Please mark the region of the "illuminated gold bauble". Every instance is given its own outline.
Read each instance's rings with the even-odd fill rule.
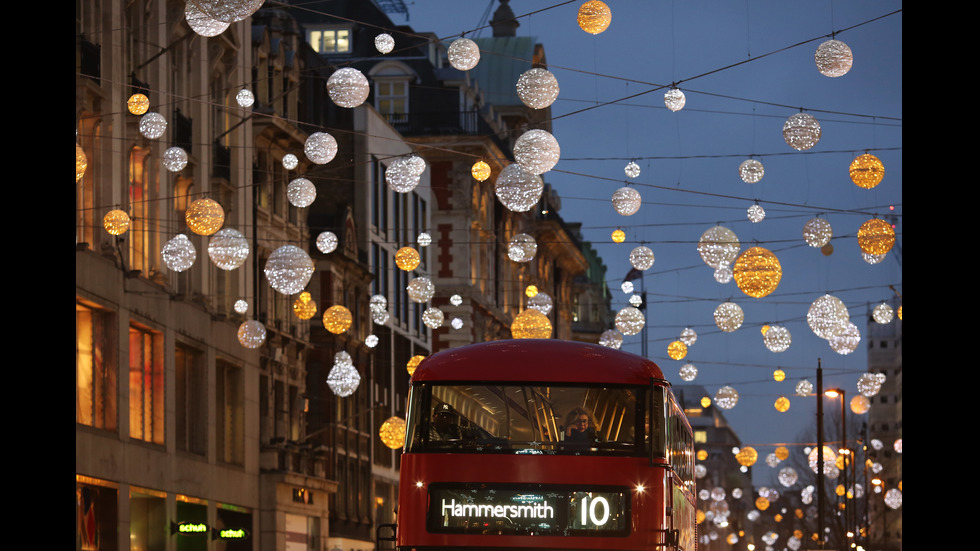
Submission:
[[[186,211],[185,218],[188,227],[195,233],[199,235],[209,236],[217,232],[223,225],[225,216],[224,211],[220,204],[213,200],[208,198],[203,198],[195,201],[188,206]]]
[[[403,446],[405,437],[405,430],[406,424],[405,420],[397,416],[393,416],[384,421],[379,430],[379,435],[383,443],[390,449],[396,449]]]
[[[83,149],[80,145],[76,143],[76,182],[80,181],[83,177],[87,168],[87,157]]]
[[[480,160],[473,164],[471,169],[471,173],[474,178],[479,181],[482,182],[488,179],[491,174],[491,169],[489,165],[484,161]]]
[[[687,351],[687,346],[683,342],[679,341],[672,341],[668,346],[668,355],[673,359],[678,360],[682,359],[686,357]]]
[[[746,446],[741,448],[736,455],[736,459],[739,464],[743,466],[749,467],[755,464],[758,458],[758,454],[756,450],[750,446]]]
[[[304,290],[293,303],[293,310],[295,315],[302,320],[309,320],[316,314],[317,308],[315,301],[313,301],[310,293]]]
[[[147,96],[141,93],[136,93],[131,96],[127,102],[128,111],[132,114],[137,115],[143,115],[148,111],[149,105],[149,100]]]
[[[123,234],[129,229],[130,223],[130,218],[126,212],[118,209],[115,209],[108,212],[104,217],[103,223],[105,229],[109,234],[118,236]]]
[[[341,305],[333,305],[324,312],[323,319],[323,325],[329,331],[334,334],[341,334],[348,330],[352,324],[352,314],[347,308]]]
[[[789,455],[789,451],[787,447],[783,446],[778,446],[774,451],[777,458],[781,461],[787,459]]]
[[[850,408],[852,412],[859,415],[866,413],[870,408],[870,399],[863,395],[856,395],[851,399],[850,404]]]
[[[405,271],[411,271],[418,267],[420,263],[420,256],[417,250],[411,247],[406,246],[399,249],[396,253],[395,257],[396,265],[401,269]]]
[[[876,156],[869,154],[863,154],[854,159],[851,164],[849,170],[850,177],[855,184],[861,188],[870,189],[875,187],[882,182],[884,174],[884,168],[882,163]]]
[[[696,523],[699,524],[703,523],[706,518],[705,514],[702,510],[698,509],[697,511],[696,518]]]
[[[777,522],[781,522],[782,518],[783,518],[782,515],[778,514],[777,513],[774,517],[774,520]]]
[[[770,503],[768,499],[761,496],[755,500],[755,505],[758,510],[763,511],[769,508]]]
[[[780,382],[784,380],[785,378],[785,372],[780,369],[776,369],[773,374],[773,378],[775,381]]]
[[[774,405],[775,409],[780,412],[786,412],[790,407],[790,400],[784,396],[780,396],[776,401]]]
[[[752,247],[744,252],[737,258],[733,270],[733,274],[737,285],[745,294],[757,298],[765,297],[773,292],[777,287],[780,281],[782,273],[781,266],[775,255],[770,251],[761,247]]]
[[[550,338],[552,331],[552,326],[547,316],[535,308],[529,308],[517,315],[512,324],[511,330],[513,338],[518,339],[545,339]]]
[[[726,541],[731,545],[735,545],[738,541],[738,537],[735,533],[731,533],[727,536]]]
[[[625,239],[625,231],[618,229],[612,232],[611,237],[614,243],[622,243]]]
[[[528,285],[525,290],[525,294],[528,298],[532,298],[536,296],[538,294],[538,290],[536,286],[534,285]]]
[[[843,484],[839,484],[835,489],[835,493],[839,496],[843,496],[845,493],[845,488]]]
[[[865,222],[858,230],[858,244],[862,251],[869,254],[882,255],[890,251],[895,242],[895,232],[889,223],[882,219],[874,218]]]
[[[897,308],[897,312],[896,312],[899,319],[900,320],[902,320],[902,307],[901,305]]]
[[[584,3],[579,9],[577,17],[578,24],[582,30],[594,35],[599,34],[606,30],[609,26],[611,22],[611,10],[604,2],[597,0],[591,0]]]
[[[407,363],[406,366],[407,371],[410,376],[412,375],[417,367],[426,357],[425,355],[416,355],[411,357]]]
[[[711,404],[711,400],[709,397],[705,396],[700,400],[700,403],[703,408],[708,408]]]
[[[708,457],[708,453],[706,450],[702,449],[697,451],[697,458],[699,461],[703,461],[707,459]]]

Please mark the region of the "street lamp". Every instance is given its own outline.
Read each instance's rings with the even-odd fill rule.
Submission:
[[[824,396],[831,398],[840,398],[841,406],[841,444],[839,452],[843,459],[843,464],[841,470],[844,492],[843,494],[844,506],[843,522],[845,538],[849,539],[853,537],[853,533],[849,530],[848,523],[848,507],[847,502],[848,498],[847,491],[847,466],[850,455],[850,451],[847,446],[846,429],[846,407],[845,390],[838,388],[824,390]]]

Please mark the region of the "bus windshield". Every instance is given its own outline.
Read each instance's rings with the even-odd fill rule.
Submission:
[[[636,386],[568,386],[520,384],[443,384],[421,383],[412,386],[407,431],[407,452],[508,453],[512,454],[641,455],[646,453],[645,439],[651,432],[646,395],[648,388]]]

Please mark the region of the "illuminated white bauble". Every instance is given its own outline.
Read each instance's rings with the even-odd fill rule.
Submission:
[[[531,236],[525,233],[521,233],[514,236],[510,241],[508,247],[508,256],[512,261],[522,263],[530,262],[535,256],[537,249],[537,245],[535,239]]]
[[[708,229],[702,235],[699,241],[698,250],[705,264],[717,269],[722,266],[732,265],[738,256],[740,245],[738,238],[733,231],[723,226],[718,225]]]
[[[868,397],[874,397],[880,390],[882,383],[878,378],[875,373],[864,373],[859,378],[857,382],[857,388],[861,395]]]
[[[413,153],[402,158],[406,165],[408,171],[415,176],[421,176],[427,167],[425,160],[420,156]]]
[[[142,135],[149,139],[156,139],[161,137],[164,133],[168,124],[165,118],[160,114],[156,112],[149,112],[141,117],[139,124],[139,130]]]
[[[385,296],[381,295],[373,295],[369,301],[369,307],[372,312],[382,312],[386,311],[387,307],[387,300]]]
[[[415,278],[409,282],[406,289],[409,297],[413,302],[422,303],[429,301],[432,297],[434,295],[435,289],[434,285],[429,278],[423,276]]]
[[[628,163],[624,169],[625,175],[630,178],[637,178],[640,174],[641,170],[638,164],[632,161]]]
[[[618,330],[610,329],[603,332],[600,336],[599,344],[606,347],[616,349],[620,349],[623,342],[623,335]]]
[[[760,222],[765,219],[766,214],[764,208],[757,203],[750,206],[747,210],[747,217],[751,222],[756,223]]]
[[[463,319],[456,317],[452,319],[450,324],[453,329],[457,330],[461,329],[464,325]]]
[[[371,348],[376,347],[379,342],[379,338],[376,335],[372,334],[365,338],[365,345]]]
[[[715,397],[714,402],[719,408],[727,410],[732,408],[737,404],[739,397],[738,392],[732,387],[727,385],[717,390]]]
[[[556,165],[560,157],[560,146],[552,134],[544,130],[538,129],[532,129],[522,134],[515,143],[513,150],[515,161],[528,172],[539,175],[549,171]]]
[[[832,349],[842,355],[846,355],[855,351],[861,340],[860,331],[854,323],[848,322],[847,326],[840,332],[833,335],[827,339]]]
[[[833,234],[831,225],[827,220],[818,217],[809,220],[804,224],[803,231],[803,235],[804,239],[809,246],[816,248],[822,247],[829,242]]]
[[[186,152],[183,148],[176,146],[167,149],[163,155],[162,163],[167,170],[171,172],[178,172],[185,168],[188,162],[188,156]]]
[[[807,314],[807,321],[812,331],[820,338],[828,339],[844,331],[850,322],[848,310],[841,300],[829,294],[825,294],[812,302]]]
[[[428,247],[431,243],[431,235],[426,232],[420,232],[417,237],[417,244],[421,247]]]
[[[633,294],[628,300],[629,303],[633,306],[639,308],[642,303],[642,297],[637,294]]]
[[[834,451],[828,446],[824,446],[822,452],[824,465],[823,466],[824,475],[829,475],[833,473],[836,468],[835,462],[837,457]],[[818,473],[818,448],[814,447],[808,454],[808,463],[810,468],[814,473]]]
[[[236,101],[240,107],[246,108],[251,107],[254,103],[254,94],[250,90],[246,89],[241,89],[236,95]]]
[[[835,39],[831,39],[820,44],[816,50],[814,56],[816,66],[821,74],[828,77],[839,77],[844,75],[851,69],[853,62],[853,55],[851,49],[843,42]]]
[[[345,108],[354,108],[360,106],[369,96],[371,89],[369,82],[362,72],[352,67],[347,67],[336,70],[328,79],[327,84],[328,95],[336,105]]]
[[[233,306],[235,312],[239,314],[245,314],[248,310],[248,302],[242,299],[238,299]]]
[[[896,488],[891,488],[885,492],[884,501],[887,506],[894,510],[902,506],[902,495],[901,491]]]
[[[689,347],[695,343],[697,339],[697,333],[693,329],[688,327],[683,330],[680,334],[679,340]]]
[[[316,197],[316,187],[311,181],[305,178],[296,178],[290,182],[287,188],[287,198],[291,205],[300,208],[304,208],[313,203]]]
[[[424,312],[422,317],[423,321],[423,324],[431,329],[437,329],[441,327],[445,318],[444,314],[441,309],[434,307],[429,307]]]
[[[559,85],[555,76],[549,71],[542,68],[536,67],[522,73],[516,85],[517,94],[523,103],[532,109],[542,109],[551,105],[556,99],[559,93]]]
[[[639,209],[642,203],[642,197],[638,190],[631,187],[625,186],[616,190],[613,194],[611,199],[615,210],[619,214],[625,216],[630,216],[636,213]]]
[[[307,139],[304,146],[304,151],[308,159],[315,164],[326,164],[333,160],[338,151],[338,144],[335,138],[328,133],[322,132],[313,132]]]
[[[760,161],[753,159],[749,159],[742,162],[739,167],[739,176],[744,182],[752,184],[760,181],[764,175],[764,166]]]
[[[227,23],[232,23],[243,20],[256,12],[263,5],[264,0],[188,0],[188,4],[192,3],[196,4],[201,11],[213,19]]]
[[[680,110],[686,105],[686,98],[683,92],[676,88],[672,88],[666,92],[664,98],[665,104],[668,109],[675,112]]]
[[[352,361],[348,353],[344,352],[338,352],[335,356],[335,362],[328,375],[327,382],[332,392],[338,396],[343,397],[350,396],[358,387],[360,380],[360,376],[357,370],[353,365]]]
[[[716,326],[724,332],[732,332],[738,329],[742,324],[744,320],[744,313],[741,307],[735,303],[731,302],[725,302],[716,307],[714,314]]]
[[[714,278],[717,282],[722,284],[726,284],[732,281],[734,274],[733,269],[730,265],[724,264],[715,269],[714,274]]]
[[[249,254],[250,248],[248,240],[237,230],[230,228],[222,228],[210,237],[208,248],[208,254],[213,263],[222,270],[233,270],[243,265]]]
[[[393,49],[395,44],[394,38],[389,34],[385,33],[381,33],[376,36],[374,41],[376,49],[381,53],[384,54],[390,53]]]
[[[630,281],[624,281],[621,286],[621,290],[626,294],[630,294],[633,293],[634,289],[634,284]]]
[[[655,260],[653,251],[649,248],[645,246],[637,246],[631,252],[629,258],[631,265],[638,270],[644,271],[653,266]]]
[[[196,260],[197,253],[193,244],[185,234],[178,234],[167,242],[164,246],[161,252],[163,260],[167,267],[176,272],[182,272],[190,268]]]
[[[803,379],[796,385],[795,390],[796,394],[801,397],[805,397],[810,395],[813,391],[813,384],[807,380]]]
[[[783,326],[779,325],[770,325],[763,335],[763,340],[766,347],[771,351],[776,353],[783,352],[789,348],[791,344],[791,335],[789,330]]]
[[[480,51],[478,46],[474,41],[464,38],[460,38],[453,41],[448,48],[448,59],[451,66],[460,71],[467,71],[475,67],[478,63],[480,59]]]
[[[624,335],[631,336],[640,332],[645,324],[645,319],[641,310],[631,306],[627,306],[618,311],[615,317],[614,326]]]
[[[893,320],[894,312],[893,308],[887,303],[883,302],[878,305],[874,308],[872,316],[875,321],[880,324],[888,324]]]
[[[886,254],[873,254],[862,251],[861,253],[862,257],[867,263],[872,265],[880,263],[886,256]]]
[[[459,306],[461,305],[463,301],[462,297],[458,294],[455,294],[450,297],[450,303],[454,306]]]
[[[248,320],[240,325],[237,333],[237,337],[240,343],[243,347],[252,349],[260,347],[265,342],[266,336],[266,330],[264,326],[261,322],[254,320]]]
[[[788,466],[781,469],[780,470],[777,476],[778,481],[785,487],[790,487],[794,485],[798,479],[798,475],[796,471],[791,467]]]
[[[528,298],[527,305],[530,308],[536,309],[546,315],[549,314],[553,307],[553,300],[547,293],[539,292],[533,297]]]
[[[695,365],[691,363],[687,363],[681,367],[679,371],[679,375],[682,380],[689,382],[695,380],[697,375],[698,371]]]
[[[325,254],[328,254],[332,252],[337,248],[339,241],[338,237],[333,232],[325,231],[319,234],[316,240],[316,245],[319,251]]]
[[[212,37],[220,35],[230,26],[230,22],[223,22],[209,16],[205,13],[192,1],[187,1],[185,7],[185,19],[190,27],[196,34],[206,37]]]
[[[821,128],[819,122],[811,115],[804,113],[796,113],[787,119],[783,127],[783,136],[786,143],[796,150],[807,150],[812,148],[819,142],[821,135]]]
[[[314,272],[314,263],[306,251],[294,245],[285,245],[276,249],[268,258],[264,270],[267,279],[274,290],[285,295],[293,295],[303,290],[309,282]]]
[[[527,212],[540,201],[543,191],[544,184],[540,177],[525,170],[518,163],[507,165],[499,174],[495,183],[495,193],[497,197],[506,208],[514,212]]]
[[[288,170],[294,170],[298,165],[298,159],[295,154],[290,153],[283,156],[282,162],[282,166]]]
[[[385,171],[385,181],[390,189],[398,193],[407,193],[415,189],[420,182],[420,176],[416,173],[417,167],[413,166],[406,158],[400,158],[392,161]]]

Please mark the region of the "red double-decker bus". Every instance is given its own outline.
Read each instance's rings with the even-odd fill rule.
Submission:
[[[463,548],[490,549],[694,550],[697,542],[692,430],[656,363],[629,353],[587,343],[547,340],[511,340],[483,343],[439,352],[421,362],[411,378],[405,448],[402,454],[396,535],[398,550]]]

